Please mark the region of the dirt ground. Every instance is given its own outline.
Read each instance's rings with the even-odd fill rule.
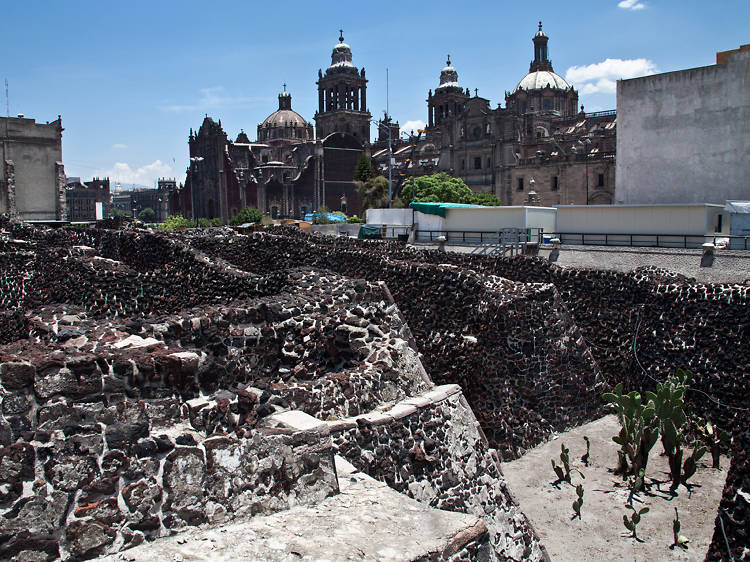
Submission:
[[[643,543],[628,537],[629,533],[623,524],[622,516],[631,512],[625,508],[629,493],[621,478],[612,472],[617,463],[617,445],[610,439],[619,432],[619,423],[613,414],[560,435],[555,439],[537,447],[519,459],[502,465],[505,476],[522,509],[536,529],[552,560],[576,562],[610,560],[645,561],[676,560],[703,560],[713,534],[715,519],[730,461],[722,456],[720,471],[712,469],[710,452],[704,456],[695,475],[691,479],[692,493],[680,486],[678,497],[669,495],[669,468],[659,440],[652,450],[646,476],[652,487],[633,502],[636,508],[649,507],[650,511],[643,515],[636,532]],[[585,480],[572,470],[572,485],[565,483],[553,485],[556,478],[550,462],[553,457],[559,463],[561,442],[570,449],[571,466],[579,469],[585,474]],[[690,541],[688,550],[669,548],[673,541],[672,526],[674,507],[678,507],[682,532]],[[574,513],[572,504],[576,497],[575,486],[578,482],[584,485],[584,501],[581,520],[571,518]],[[579,460],[586,450],[584,434],[591,440],[591,454],[588,468]]]

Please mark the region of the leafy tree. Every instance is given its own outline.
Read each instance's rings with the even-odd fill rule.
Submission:
[[[474,193],[468,202],[475,205],[492,206],[500,206],[503,204],[496,195],[489,193]]]
[[[207,218],[198,218],[198,225],[203,228],[219,227],[222,223],[220,218],[215,218],[211,219]]]
[[[413,201],[424,202],[451,203],[469,203],[473,193],[469,187],[459,178],[453,177],[444,172],[407,179],[402,190],[401,197],[406,205]]]
[[[254,223],[261,222],[263,217],[263,213],[259,210],[251,207],[245,207],[236,215],[230,220],[230,225],[237,226],[248,223]]]
[[[179,228],[191,228],[195,226],[194,222],[180,215],[175,215],[173,216],[169,216],[164,223],[163,223],[158,226],[158,230],[171,231],[175,230]]]
[[[354,170],[354,180],[364,182],[376,176],[374,168],[371,161],[364,152],[362,152]]]
[[[388,180],[381,176],[375,176],[364,182],[358,182],[357,185],[361,201],[361,212],[364,214],[367,209],[374,208],[383,208],[388,206]]]
[[[125,211],[121,209],[112,208],[110,212],[111,217],[118,217],[122,216],[127,217],[129,214]]]
[[[154,221],[156,214],[154,210],[149,207],[145,207],[138,215],[138,219],[145,223],[150,223]]]

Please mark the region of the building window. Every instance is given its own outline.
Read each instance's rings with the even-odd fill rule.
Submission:
[[[481,157],[475,157],[474,160],[474,169],[481,169]]]
[[[492,167],[491,164],[491,159],[489,156],[487,159],[486,168],[488,168],[488,169]]]
[[[523,177],[519,177],[518,179],[517,177],[517,191],[523,191],[524,189],[524,181]]]
[[[553,176],[552,181],[552,185],[551,189],[554,191],[556,191],[559,189],[558,176]]]
[[[599,187],[603,187],[604,185],[604,174],[600,174],[602,173],[598,174],[598,181],[597,186]]]
[[[544,98],[543,103],[543,109],[546,110],[552,110],[553,104],[553,100],[550,98]]]
[[[462,170],[465,169],[465,160],[464,161],[462,158],[460,167]]]

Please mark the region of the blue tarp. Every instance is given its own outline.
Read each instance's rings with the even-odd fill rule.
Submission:
[[[315,215],[324,217],[332,222],[346,222],[347,219],[338,215],[328,212],[330,213],[308,213],[304,216],[304,220],[308,222],[312,222]]]

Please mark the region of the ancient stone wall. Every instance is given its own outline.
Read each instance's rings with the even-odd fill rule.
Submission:
[[[331,433],[337,452],[362,471],[386,483],[393,488],[435,508],[464,512],[482,517],[487,525],[493,548],[503,560],[540,560],[545,556],[528,522],[511,496],[500,471],[498,459],[488,445],[475,418],[458,387],[442,391],[448,396],[435,396],[431,402],[425,397],[404,401],[393,408],[392,414],[358,419],[354,427]]]

